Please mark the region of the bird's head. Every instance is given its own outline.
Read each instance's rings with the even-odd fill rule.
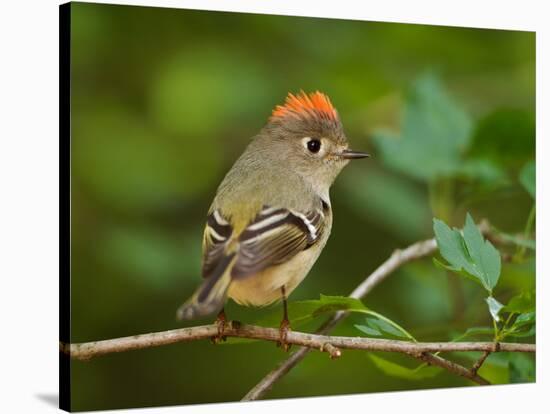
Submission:
[[[270,155],[279,162],[285,162],[289,169],[293,170],[302,175],[316,187],[320,186],[328,188],[342,169],[350,160],[368,157],[367,153],[350,150],[338,113],[327,96],[319,91],[307,94],[302,91],[296,95],[289,93],[284,104],[276,106],[267,124],[264,128],[261,135],[264,144],[270,146]]]

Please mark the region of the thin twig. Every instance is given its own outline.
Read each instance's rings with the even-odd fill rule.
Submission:
[[[491,353],[491,351],[484,351],[482,355],[474,364],[470,370],[471,373],[475,375],[481,367],[487,358]]]
[[[338,349],[351,349],[371,351],[399,352],[415,356],[425,352],[461,352],[494,350],[494,342],[418,342],[360,337],[330,336],[289,331],[287,338],[288,343],[328,352],[331,356],[336,355]],[[61,351],[67,353],[74,359],[85,360],[105,354],[148,348],[182,342],[186,342],[207,339],[218,334],[218,328],[216,324],[207,325],[132,336],[92,342],[60,345]],[[276,342],[280,340],[280,329],[241,324],[232,324],[224,329],[224,336],[264,340]],[[535,352],[535,345],[518,343],[501,343],[499,351],[512,352]]]
[[[475,375],[481,367],[485,361],[491,353],[498,352],[500,349],[501,343],[499,342],[494,342],[493,345],[493,349],[484,351],[481,357],[475,362],[470,370],[471,373]]]
[[[443,368],[453,373],[471,380],[481,385],[490,385],[490,382],[485,379],[477,374],[478,373],[467,369],[461,365],[451,361],[445,359],[439,356],[428,353],[422,353],[415,357],[431,365],[435,365]]]
[[[340,349],[334,346],[330,343],[326,343],[321,346],[320,351],[329,353],[331,359],[336,359],[340,357],[341,353]]]

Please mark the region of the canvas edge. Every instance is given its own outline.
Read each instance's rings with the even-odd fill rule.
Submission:
[[[71,50],[70,34],[71,30],[71,3],[67,3],[59,5],[59,215],[59,341],[69,343],[71,339],[70,308],[70,191],[70,122]],[[60,351],[59,358],[59,408],[66,411],[71,411],[71,363],[69,355]]]

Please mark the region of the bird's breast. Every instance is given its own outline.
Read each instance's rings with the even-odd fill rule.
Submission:
[[[282,298],[281,287],[285,286],[286,295],[289,296],[292,292],[303,280],[307,275],[321,253],[330,235],[332,221],[332,217],[326,217],[327,221],[326,226],[320,240],[309,248],[299,253],[285,263],[271,267],[255,274],[241,279],[237,279],[232,281],[227,295],[236,302],[242,305],[249,306],[266,306],[279,300]]]

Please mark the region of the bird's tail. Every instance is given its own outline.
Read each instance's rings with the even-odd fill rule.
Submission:
[[[177,312],[177,320],[189,320],[204,317],[215,314],[223,308],[231,280],[231,270],[235,261],[236,254],[234,253],[222,258],[212,273],[203,282],[196,291],[191,298],[180,307]]]

